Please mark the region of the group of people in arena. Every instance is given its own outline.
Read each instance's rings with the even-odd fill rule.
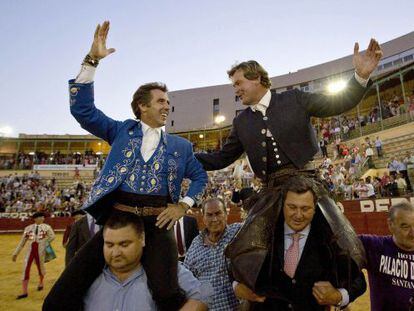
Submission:
[[[414,276],[414,207],[407,201],[390,207],[388,223],[392,236],[358,236],[349,222],[330,197],[326,184],[309,164],[319,149],[310,117],[325,118],[341,114],[357,106],[372,83],[370,77],[382,56],[381,46],[372,38],[364,54],[359,52],[359,45],[355,43],[353,60],[355,71],[344,90],[334,95],[303,92],[295,89],[280,93],[271,92],[271,81],[265,69],[254,60],[237,63],[227,73],[237,97],[247,107],[234,119],[230,134],[220,150],[210,153],[193,153],[192,143],[182,138],[165,132],[164,127],[170,110],[167,85],[159,82],[152,82],[140,86],[133,95],[131,106],[135,118],[119,122],[107,116],[94,104],[94,76],[100,61],[116,51],[106,47],[110,24],[106,21],[97,26],[91,48],[83,61],[79,74],[69,82],[70,106],[71,113],[83,128],[111,145],[111,150],[101,171],[84,202],[83,208],[90,217],[84,224],[96,226],[92,234],[89,227],[89,239],[75,253],[45,299],[42,310],[325,310],[329,308],[345,308],[366,291],[367,286],[362,269],[366,268],[369,275],[372,310],[408,310],[412,303]],[[206,171],[221,170],[239,159],[244,153],[247,158],[259,186],[240,198],[247,215],[242,222],[228,225],[226,203],[219,197],[202,198],[209,180]],[[196,205],[201,205],[204,229],[197,234],[189,236],[186,221]],[[185,194],[181,190],[184,178],[189,180]],[[37,234],[25,234],[33,239]]]

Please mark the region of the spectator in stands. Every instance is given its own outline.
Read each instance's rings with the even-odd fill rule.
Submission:
[[[157,310],[155,302],[148,286],[146,271],[148,267],[144,268],[141,261],[144,247],[148,247],[145,243],[145,237],[144,226],[141,218],[133,214],[119,211],[112,214],[104,226],[103,235],[103,253],[106,265],[102,272],[90,287],[84,300],[84,306],[83,310],[87,311],[98,310],[123,310],[127,309],[153,310]],[[209,297],[202,285],[186,268],[179,264],[178,269],[178,281],[184,292],[188,300],[181,310],[207,310],[207,305]],[[91,260],[91,258],[85,258],[85,260]]]
[[[22,293],[16,299],[22,299],[28,297],[28,284],[30,276],[30,272],[31,266],[34,260],[38,269],[39,275],[39,282],[37,288],[38,291],[43,290],[44,284],[45,268],[44,264],[45,260],[45,252],[46,246],[56,237],[50,225],[44,223],[45,215],[39,212],[33,214],[34,223],[25,228],[21,239],[13,254],[12,259],[16,263],[17,257],[28,241],[29,243],[24,264],[22,287]]]
[[[392,236],[361,235],[360,237],[365,249],[367,257],[367,263],[366,268],[368,272],[370,289],[371,311],[404,311],[408,310],[410,297],[414,294],[412,284],[413,280],[414,252],[414,208],[410,202],[406,201],[391,206],[389,211],[388,224]]]
[[[402,175],[406,182],[407,186],[406,185],[406,190],[411,192],[412,190],[411,183],[408,174],[407,166],[409,163],[409,152],[407,152],[405,157],[400,157],[400,163],[398,171]]]
[[[355,197],[361,199],[368,198],[368,192],[369,190],[364,180],[362,178],[355,182],[353,187],[354,189]]]
[[[322,153],[322,156],[327,158],[328,156],[327,148],[328,144],[328,141],[324,138],[319,141],[319,146]]]
[[[382,157],[383,155],[382,146],[383,144],[380,138],[378,137],[380,136],[377,136],[375,142],[375,146],[377,153],[378,157]]]
[[[224,311],[231,310],[238,310],[239,303],[233,292],[232,281],[228,274],[228,263],[225,258],[224,253],[225,248],[235,235],[242,224],[236,223],[227,226],[227,212],[223,200],[216,198],[212,198],[203,202],[202,208],[203,214],[203,222],[206,227],[193,241],[185,259],[184,264],[194,275],[198,279],[202,282],[210,282],[214,290],[213,302],[209,306],[210,310]]]
[[[390,181],[388,185],[388,189],[390,196],[394,197],[398,197],[399,196],[398,185],[396,181],[396,175],[391,175],[390,173]]]
[[[389,174],[395,178],[397,173],[402,166],[400,165],[402,165],[397,158],[398,157],[393,157],[392,161],[388,164],[388,166]]]
[[[367,197],[371,199],[375,199],[376,197],[375,188],[371,181],[371,176],[367,176],[365,180],[365,185],[367,189]]]
[[[375,168],[373,161],[374,152],[370,144],[367,144],[366,147],[365,152],[365,156],[367,159],[368,164],[368,168]]]
[[[407,190],[407,185],[406,181],[401,173],[398,173],[397,176],[396,180],[398,191],[398,193],[400,196],[405,194]]]

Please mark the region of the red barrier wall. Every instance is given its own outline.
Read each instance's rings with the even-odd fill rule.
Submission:
[[[407,199],[414,203],[414,197],[410,198],[388,198],[369,200],[360,200],[344,201],[338,202],[338,206],[344,213],[354,227],[357,233],[373,234],[384,235],[389,234],[387,222],[387,212],[391,204],[395,204],[399,201]],[[0,213],[0,232],[22,231],[25,227],[33,222],[30,218],[25,217],[24,220],[17,218],[17,214],[10,216],[10,214]],[[46,217],[45,222],[51,225],[54,230],[64,230],[69,223],[73,221],[71,217]],[[240,221],[240,215],[239,210],[236,208],[231,210],[228,216],[228,223],[231,223]],[[201,229],[203,226],[201,214],[197,214],[196,217]],[[5,218],[7,217],[13,217],[15,218]]]

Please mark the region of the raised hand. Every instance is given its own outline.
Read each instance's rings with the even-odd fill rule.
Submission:
[[[109,48],[109,50],[106,46],[106,41],[110,26],[110,22],[108,21],[104,21],[102,25],[102,27],[99,23],[96,28],[92,45],[89,53],[88,54],[94,59],[99,60],[105,57],[110,54],[115,52],[115,48]]]
[[[377,65],[383,54],[382,50],[378,43],[375,39],[371,39],[368,47],[364,54],[359,53],[359,44],[355,42],[354,48],[354,52],[353,63],[356,72],[361,78],[368,79],[371,73],[376,69]]]

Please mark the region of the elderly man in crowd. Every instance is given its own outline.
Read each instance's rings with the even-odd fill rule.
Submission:
[[[212,198],[203,202],[202,208],[203,214],[203,221],[206,227],[193,241],[188,252],[184,262],[185,266],[192,271],[195,277],[202,281],[210,282],[214,290],[213,302],[209,306],[209,310],[221,311],[237,310],[239,307],[239,303],[233,292],[232,286],[232,282],[229,277],[227,263],[224,254],[224,249],[237,232],[241,225],[240,223],[235,223],[227,226],[227,213],[225,205],[222,199],[218,198]]]
[[[282,191],[283,199],[283,211],[280,215],[275,228],[273,239],[274,256],[267,256],[265,263],[260,270],[258,284],[255,292],[242,283],[235,282],[234,286],[236,295],[240,298],[251,301],[250,310],[282,310],[325,310],[326,306],[344,307],[364,293],[366,289],[365,279],[361,271],[346,252],[341,251],[336,238],[322,214],[318,204],[318,189],[313,180],[302,176],[298,176],[288,179]],[[250,267],[245,268],[254,271],[258,263],[252,262]]]
[[[359,235],[364,246],[367,256],[367,264],[365,268],[368,270],[370,290],[371,306],[371,311],[404,311],[408,310],[410,303],[410,298],[414,293],[413,287],[414,281],[414,206],[407,201],[390,206],[388,221],[388,226],[392,235],[387,236],[365,235]]]
[[[141,260],[145,243],[145,235],[143,221],[137,216],[130,213],[119,211],[112,214],[104,226],[103,235],[103,252],[106,265],[102,272],[90,287],[84,300],[84,311],[91,311],[97,310],[104,311],[121,310],[125,311],[146,310],[158,310],[148,287],[148,281],[145,269],[141,264]],[[178,269],[178,281],[181,288],[183,289],[188,300],[180,310],[186,310],[190,311],[199,310],[207,310],[208,296],[208,292],[204,291],[209,287],[203,287],[201,283],[193,276],[191,272],[179,264]]]

